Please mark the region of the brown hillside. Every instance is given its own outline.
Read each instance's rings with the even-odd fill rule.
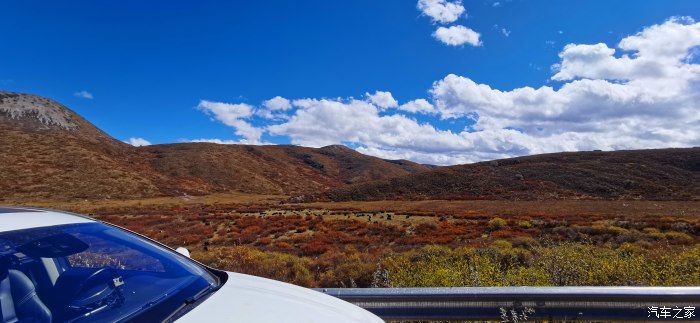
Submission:
[[[35,199],[82,199],[127,198],[168,195],[199,194],[226,191],[273,194],[308,193],[365,181],[386,179],[428,169],[428,167],[406,161],[388,161],[363,155],[343,146],[331,146],[318,149],[290,146],[256,146],[195,143],[160,145],[136,148],[112,138],[66,107],[54,101],[34,95],[0,92],[0,196],[0,200]]]
[[[195,178],[203,180],[214,191],[233,190],[252,193],[277,194],[304,193],[323,191],[329,188],[341,187],[350,184],[405,175],[416,172],[429,170],[426,166],[405,161],[399,164],[364,155],[343,146],[331,146],[320,148],[311,148],[285,145],[273,146],[223,145],[204,143],[184,143],[139,147],[140,151],[147,153],[153,166],[158,172],[170,177],[179,178]]]
[[[636,199],[659,200],[699,200],[700,193],[700,148],[603,152],[583,152],[547,154],[439,168],[435,170],[392,179],[354,185],[329,191],[319,195],[301,197],[307,200],[317,199],[338,201],[359,200],[471,199],[511,199],[515,200],[566,199]]]
[[[154,175],[147,172],[148,165],[144,165],[136,156],[133,147],[112,138],[63,105],[48,99],[32,95],[0,92],[0,186],[0,197],[7,199],[22,198],[97,198],[147,196],[158,194],[159,190],[153,181]]]

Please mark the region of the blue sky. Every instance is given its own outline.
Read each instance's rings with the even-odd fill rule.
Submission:
[[[419,161],[446,164],[559,150],[616,149],[696,145],[698,141],[697,115],[675,133],[662,138],[659,131],[629,130],[624,141],[590,139],[597,136],[621,137],[620,129],[588,126],[581,129],[571,126],[573,119],[565,113],[558,120],[523,121],[531,112],[501,117],[510,107],[471,101],[475,93],[459,95],[472,85],[464,80],[509,93],[524,87],[557,89],[581,79],[632,84],[642,76],[628,74],[618,77],[603,73],[590,75],[572,70],[571,76],[552,79],[566,44],[604,44],[614,49],[621,40],[672,20],[694,32],[700,12],[697,1],[550,1],[502,0],[454,1],[434,0],[432,5],[457,4],[466,10],[455,21],[439,22],[418,8],[416,0],[378,1],[117,1],[11,1],[4,3],[0,29],[4,31],[0,49],[0,89],[38,94],[61,101],[119,140],[141,137],[155,144],[197,139],[242,140],[237,122],[225,122],[231,115],[262,131],[258,143],[290,143],[315,146],[340,141],[366,153],[389,158],[408,158]],[[689,56],[682,58],[689,77],[675,89],[686,88],[684,109],[658,119],[697,114],[697,53],[698,43],[683,44]],[[375,91],[389,91],[399,106],[414,99],[424,99],[436,107],[436,113],[412,113],[393,107],[355,107],[370,100]],[[625,114],[630,108],[606,99],[599,105],[607,109],[597,124],[627,122],[629,128],[650,115]],[[479,44],[447,45],[434,36],[436,29],[463,26],[479,34]],[[291,100],[285,119],[269,120],[256,113],[263,101],[278,96]],[[329,134],[326,128],[343,127],[344,123],[362,122],[363,114],[372,114],[378,134],[359,127]],[[236,114],[240,106],[224,106],[215,112],[201,102],[249,105],[252,110],[246,117]],[[329,120],[333,102],[340,104],[339,109],[352,109],[345,120]],[[657,111],[672,103],[656,98],[655,105],[640,110]],[[300,133],[313,122],[321,127],[310,133]],[[296,105],[294,99],[312,98],[315,103]],[[619,58],[626,52],[618,49],[611,57]],[[658,130],[668,127],[659,121]],[[265,127],[278,125],[273,132]],[[656,62],[664,58],[648,56]],[[447,80],[449,74],[460,77]],[[442,80],[444,88],[435,87]],[[315,108],[319,114],[310,117]]]

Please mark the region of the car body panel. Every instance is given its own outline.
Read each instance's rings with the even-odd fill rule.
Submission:
[[[66,213],[33,209],[13,208],[4,208],[5,211],[0,212],[0,232],[19,230],[40,227],[44,227],[68,224],[85,223],[91,223],[95,221],[88,218]]]
[[[191,322],[195,323],[208,322],[285,322],[289,323],[334,322],[340,323],[347,322],[364,322],[371,323],[384,321],[371,313],[359,307],[331,296],[309,289],[277,281],[259,277],[236,273],[226,272],[229,276],[228,280],[221,288],[202,303],[179,319],[178,322]]]
[[[368,322],[384,322],[380,318],[357,306],[334,297],[313,290],[274,280],[237,273],[227,272],[228,278],[220,288],[198,305],[178,319],[178,322],[287,322],[291,323],[326,322]],[[15,207],[0,207],[0,232],[69,224],[100,222],[81,215],[35,208]],[[146,237],[154,244],[161,244]],[[123,228],[118,229],[137,234]]]

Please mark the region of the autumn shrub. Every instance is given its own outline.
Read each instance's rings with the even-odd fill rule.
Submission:
[[[494,218],[488,221],[488,229],[492,231],[494,231],[502,228],[508,225],[507,221],[499,217],[494,217]]]
[[[515,237],[510,240],[510,241],[513,246],[522,248],[526,249],[530,249],[534,247],[539,245],[539,242],[533,238],[529,236],[518,236],[520,237]]]
[[[312,240],[307,243],[303,244],[301,247],[301,251],[303,255],[318,255],[322,254],[326,252],[331,248],[329,245],[322,241],[316,240]]]
[[[496,248],[499,249],[503,250],[507,250],[512,248],[512,244],[508,241],[504,240],[494,240],[491,245]]]
[[[192,256],[195,259],[216,268],[229,271],[254,275],[283,281],[304,286],[314,286],[314,277],[309,269],[311,260],[284,253],[274,252],[265,252],[252,248],[244,246],[235,246],[233,247],[223,247],[211,248],[207,251],[197,250],[193,251]]]
[[[524,229],[528,229],[533,227],[533,225],[530,221],[524,220],[517,222],[518,226],[519,227]]]
[[[693,237],[687,234],[682,232],[671,231],[664,234],[666,239],[672,244],[688,244],[692,242],[693,242]]]
[[[420,249],[390,256],[383,260],[381,265],[387,272],[389,286],[395,287],[419,287],[442,286],[497,286],[503,284],[498,278],[498,265],[494,258],[481,254],[470,248],[461,248],[453,249],[443,246],[427,246]]]
[[[318,280],[320,286],[327,287],[368,287],[372,285],[373,281],[373,273],[377,266],[374,261],[351,247],[341,252],[327,252],[314,261],[313,265],[320,269]]]
[[[646,237],[652,240],[660,240],[665,239],[666,235],[659,230],[659,229],[651,227],[647,227],[649,228],[644,228],[643,231]]]
[[[696,230],[695,229],[693,225],[687,222],[681,221],[679,221],[672,224],[671,227],[672,230],[677,231],[688,233],[692,233]]]
[[[535,247],[531,252],[523,249],[510,247],[505,243],[497,242],[495,247],[479,249],[459,248],[453,249],[442,246],[430,246],[417,250],[388,257],[382,262],[382,267],[386,269],[390,286],[399,287],[456,286],[501,286],[520,285],[565,286],[608,286],[612,285],[635,286],[645,285],[656,286],[684,286],[700,284],[700,246],[690,248],[684,247],[646,249],[630,243],[622,244],[618,249],[580,244],[564,244],[542,247]],[[522,261],[523,253],[527,254],[530,260]]]
[[[511,218],[502,218],[479,211],[456,213],[429,211],[409,211],[392,214],[383,212],[355,210],[333,211],[326,214],[344,216],[331,218],[302,206],[279,206],[282,210],[256,205],[208,206],[142,208],[134,215],[132,209],[102,211],[99,219],[124,226],[175,247],[185,245],[193,251],[193,257],[207,264],[224,269],[282,280],[310,287],[434,286],[601,285],[700,285],[699,221],[691,217],[626,216],[599,214],[576,216],[564,213],[541,214],[534,217],[514,213]],[[393,220],[372,222],[391,215]]]

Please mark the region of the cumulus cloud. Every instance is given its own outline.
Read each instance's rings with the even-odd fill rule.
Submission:
[[[511,143],[523,140],[527,136],[515,130],[470,132],[465,130],[457,133],[449,130],[441,130],[428,123],[423,123],[399,114],[387,115],[380,115],[380,109],[371,103],[359,100],[302,99],[293,102],[299,108],[287,123],[268,126],[268,131],[274,135],[288,136],[294,144],[305,146],[318,147],[346,142],[359,143],[358,151],[383,158],[394,159],[407,159],[430,164],[450,164],[463,163],[486,159],[507,157],[514,152],[525,153],[523,148]]]
[[[380,115],[381,109],[369,102],[358,100],[303,99],[294,101],[294,105],[300,107],[288,122],[269,126],[268,131],[274,135],[289,136],[293,144],[316,147],[347,142],[357,143],[361,145],[360,151],[371,151],[373,155],[390,158],[410,155],[413,160],[432,163],[459,162],[464,162],[469,159],[457,155],[446,157],[444,149],[448,148],[454,151],[465,151],[467,139],[449,131],[441,131],[426,122],[422,124],[413,119],[398,114],[388,115]]]
[[[463,14],[465,10],[460,1],[432,0],[419,0],[417,6],[420,11],[425,15],[431,18],[434,22],[443,23],[451,23],[455,21]]]
[[[432,104],[428,101],[424,99],[417,99],[403,104],[398,107],[399,110],[405,111],[413,113],[431,114],[437,112]]]
[[[93,94],[85,90],[80,91],[76,92],[73,95],[76,97],[87,99],[94,99]]]
[[[552,77],[556,80],[569,80],[580,78],[618,80],[663,79],[679,78],[684,79],[697,72],[697,65],[689,64],[684,60],[690,54],[690,50],[700,44],[700,24],[696,23],[690,18],[672,18],[662,24],[652,26],[635,35],[627,37],[621,40],[617,47],[626,53],[615,57],[616,50],[602,43],[590,45],[568,44],[560,54],[561,62],[557,67],[558,72]]]
[[[199,103],[198,108],[224,124],[234,128],[236,134],[244,138],[246,142],[254,144],[260,143],[260,139],[264,130],[252,125],[244,119],[248,118],[252,116],[255,108],[249,104],[241,103],[235,104],[203,100]]]
[[[469,28],[459,25],[447,27],[440,27],[433,33],[433,37],[437,39],[447,45],[454,46],[458,46],[466,44],[473,46],[481,46],[480,34]]]
[[[134,137],[130,138],[125,141],[124,142],[136,147],[145,146],[151,145],[151,142],[143,138],[137,137]]]
[[[558,89],[547,86],[538,88],[526,87],[502,91],[461,76],[450,75],[435,83],[431,91],[435,106],[444,118],[476,117],[475,131],[504,131],[515,128],[524,136],[514,137],[512,143],[528,154],[545,152],[596,149],[619,149],[694,146],[700,144],[700,115],[697,111],[700,103],[700,67],[695,64],[689,64],[684,60],[690,49],[700,44],[700,24],[674,18],[662,24],[649,27],[637,34],[625,38],[618,44],[618,48],[631,52],[616,58],[615,50],[604,44],[568,44],[560,54],[561,61],[555,68],[554,80],[567,81]],[[515,155],[519,153],[502,149],[507,153]]]
[[[212,138],[200,138],[202,139],[182,140],[182,142],[203,143],[228,144],[242,144],[242,142],[237,140],[231,140]]]
[[[266,108],[270,110],[287,110],[291,108],[291,102],[287,99],[280,96],[277,96],[273,98],[265,101],[264,101],[262,105]]]
[[[349,99],[320,99],[310,98],[290,101],[289,119],[267,125],[264,130],[272,135],[285,136],[294,144],[317,147],[331,144],[352,143],[360,152],[384,158],[413,160],[419,162],[443,165],[550,152],[601,149],[605,150],[700,146],[700,67],[693,56],[700,47],[700,25],[686,18],[674,18],[622,39],[614,48],[604,44],[569,44],[562,49],[559,62],[553,69],[552,86],[526,87],[504,90],[476,82],[468,77],[451,74],[435,82],[429,90],[429,98],[415,100],[399,105],[388,92],[376,92],[365,100]],[[438,124],[404,115],[402,111],[419,114],[431,113],[442,119],[459,119],[468,125],[463,129],[440,129]],[[212,115],[227,115],[231,109],[232,117],[215,117],[220,120],[233,120],[232,127],[238,127],[237,122],[251,113],[252,107],[225,104],[226,108],[212,109]],[[380,93],[387,93],[392,100],[372,100]]]
[[[365,95],[370,102],[379,107],[383,109],[389,108],[393,108],[398,107],[398,101],[394,99],[390,92],[381,91],[377,91],[373,94],[367,93]]]
[[[284,120],[288,119],[288,114],[287,116],[286,111],[292,108],[291,101],[287,99],[280,96],[276,96],[276,97],[263,101],[261,107],[256,110],[255,114],[263,118],[271,120]]]

